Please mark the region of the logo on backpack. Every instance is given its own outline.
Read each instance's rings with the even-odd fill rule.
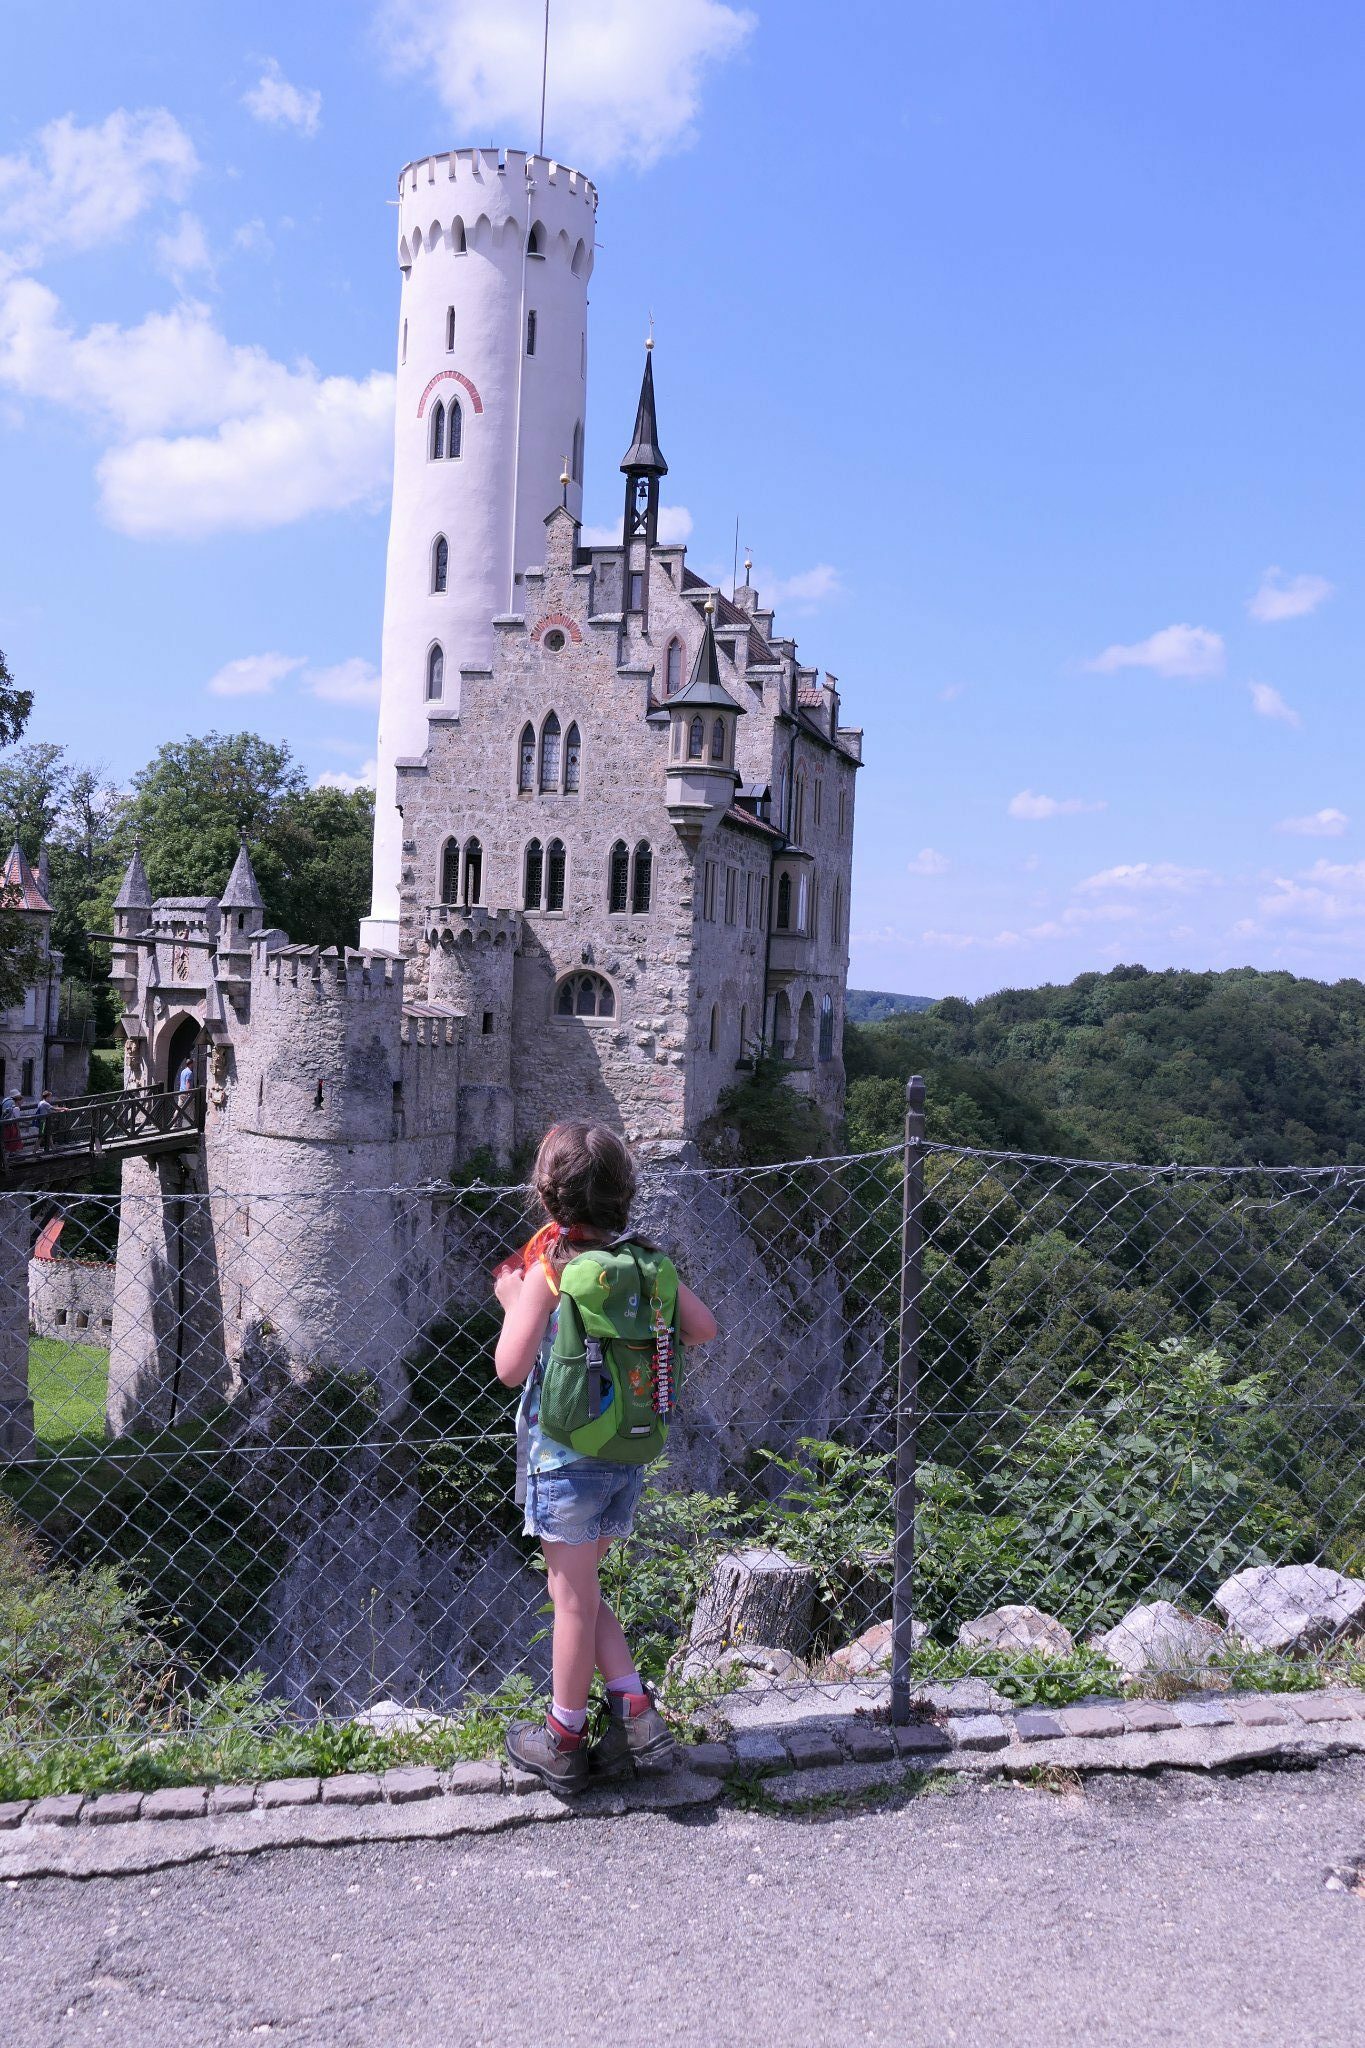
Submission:
[[[671,1259],[647,1247],[624,1241],[611,1246],[594,1247],[571,1260],[560,1276],[559,1322],[541,1386],[540,1428],[546,1436],[584,1454],[612,1461],[645,1464],[661,1454],[678,1404],[683,1354],[677,1335],[677,1274]]]

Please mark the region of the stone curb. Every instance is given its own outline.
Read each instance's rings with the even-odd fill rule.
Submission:
[[[779,1728],[744,1730],[733,1739],[682,1746],[677,1770],[660,1776],[612,1781],[567,1801],[545,1790],[528,1773],[490,1759],[439,1770],[421,1767],[234,1786],[165,1788],[149,1793],[71,1794],[0,1803],[0,1881],[40,1875],[93,1875],[297,1845],[441,1837],[575,1815],[602,1816],[699,1804],[719,1798],[729,1780],[761,1778],[778,1804],[903,1780],[907,1770],[1025,1778],[1049,1767],[1085,1771],[1211,1770],[1290,1757],[1307,1762],[1365,1751],[1365,1692],[1230,1696],[1175,1702],[1140,1700],[1001,1714],[975,1712],[896,1728],[868,1713],[809,1720]]]

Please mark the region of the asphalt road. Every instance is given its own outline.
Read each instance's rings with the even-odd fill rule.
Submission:
[[[928,1793],[892,1808],[799,1819],[734,1810],[558,1824],[445,1844],[277,1853],[116,1880],[50,1880],[0,1890],[0,2039],[10,2048],[93,2043],[188,2048],[257,2040],[380,2048],[505,2048],[630,2048],[655,2042],[810,2048],[868,2040],[903,2048],[1235,2044],[1249,2048],[1358,2048],[1365,2035],[1365,1898],[1324,1887],[1329,1867],[1365,1854],[1365,1762],[1230,1779],[1095,1780],[1079,1795],[991,1785]]]

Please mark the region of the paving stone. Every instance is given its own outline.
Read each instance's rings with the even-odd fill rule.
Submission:
[[[1024,1743],[1062,1739],[1064,1732],[1060,1720],[1053,1714],[1037,1710],[1023,1710],[1015,1714],[1015,1732],[1019,1741]]]
[[[89,1824],[114,1824],[134,1821],[139,1817],[144,1795],[138,1792],[123,1791],[101,1794],[88,1802],[83,1818]]]
[[[257,1805],[266,1809],[314,1804],[319,1800],[320,1782],[317,1778],[298,1777],[264,1782],[257,1788]]]
[[[1183,1700],[1176,1703],[1174,1710],[1182,1727],[1205,1727],[1235,1725],[1237,1718],[1228,1703],[1220,1700]]]
[[[776,1735],[763,1731],[755,1730],[739,1734],[734,1745],[737,1762],[741,1768],[785,1771],[790,1768],[790,1760],[783,1743]]]
[[[832,1734],[827,1730],[797,1728],[787,1737],[787,1746],[793,1765],[799,1770],[825,1767],[842,1763],[843,1755]]]
[[[734,1766],[734,1758],[728,1744],[720,1742],[705,1742],[680,1749],[680,1762],[687,1768],[703,1776],[721,1778],[726,1777]]]
[[[1311,1723],[1330,1722],[1350,1720],[1356,1717],[1353,1705],[1345,1699],[1317,1694],[1307,1694],[1294,1697],[1287,1703],[1301,1720]]]
[[[210,1794],[210,1812],[216,1816],[235,1815],[251,1811],[256,1804],[256,1786],[240,1785],[220,1785],[213,1788]]]
[[[1058,1716],[1065,1734],[1077,1738],[1096,1739],[1123,1735],[1126,1731],[1126,1725],[1121,1713],[1109,1708],[1076,1706],[1063,1709]]]
[[[500,1765],[493,1759],[463,1762],[444,1773],[444,1788],[450,1794],[462,1794],[499,1793],[502,1788],[502,1774]]]
[[[70,1794],[49,1796],[36,1801],[31,1808],[28,1817],[29,1824],[66,1826],[73,1824],[77,1820],[84,1802],[83,1795]]]
[[[515,1795],[527,1795],[546,1789],[535,1774],[509,1762],[502,1766],[502,1781],[506,1789]]]
[[[934,1723],[910,1723],[891,1730],[899,1755],[916,1758],[943,1754],[953,1748],[953,1738],[947,1730]]]
[[[323,1805],[358,1806],[378,1803],[381,1798],[381,1787],[378,1775],[365,1773],[346,1773],[322,1780],[321,1798]]]
[[[1251,1697],[1242,1697],[1229,1700],[1228,1704],[1237,1722],[1246,1727],[1290,1725],[1296,1717],[1283,1705],[1276,1701]]]
[[[203,1817],[207,1808],[207,1789],[201,1786],[166,1787],[145,1795],[141,1815],[144,1820],[176,1820]]]
[[[863,1717],[855,1717],[840,1730],[845,1749],[854,1762],[867,1763],[891,1759],[897,1752],[897,1736],[905,1731],[893,1729],[889,1723],[878,1723]]]
[[[1011,1725],[1001,1716],[995,1713],[957,1718],[952,1725],[952,1735],[957,1747],[976,1750],[993,1750],[1007,1745],[1011,1738]]]
[[[1161,1732],[1180,1727],[1182,1723],[1179,1715],[1173,1707],[1165,1703],[1147,1700],[1126,1702],[1122,1710],[1128,1728],[1135,1732]]]
[[[0,1803],[0,1830],[16,1827],[23,1821],[30,1808],[31,1802],[25,1799]]]
[[[409,1767],[387,1771],[383,1774],[382,1781],[385,1797],[393,1804],[406,1803],[438,1796],[442,1789],[440,1772],[431,1767]]]

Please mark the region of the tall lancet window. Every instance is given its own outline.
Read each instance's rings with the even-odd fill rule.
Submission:
[[[618,840],[612,847],[609,859],[609,881],[608,904],[609,911],[614,913],[625,912],[628,906],[630,881],[628,848],[624,840]]]
[[[552,711],[545,720],[541,735],[540,764],[540,789],[542,793],[558,793],[560,781],[561,730],[557,715]]]
[[[682,643],[676,638],[669,642],[666,657],[666,695],[671,696],[676,694],[681,687],[682,675]]]
[[[445,454],[445,408],[442,402],[438,401],[432,410],[431,443],[430,451],[432,459],[441,460]]]
[[[452,838],[446,842],[442,853],[440,887],[440,900],[443,905],[455,905],[459,899],[460,847],[458,840]]]
[[[449,559],[449,549],[447,541],[444,536],[439,536],[434,544],[432,556],[432,591],[438,594],[446,592],[448,583]]]
[[[462,408],[458,400],[452,400],[448,410],[447,429],[448,459],[458,459],[462,453],[462,429],[463,421]]]
[[[541,906],[543,879],[543,848],[539,839],[532,839],[526,847],[524,873],[524,907],[529,910],[538,910]]]
[[[581,773],[581,737],[577,723],[572,723],[565,736],[564,755],[564,789],[567,794],[579,794]]]
[[[522,729],[519,746],[518,789],[520,793],[533,792],[535,787],[536,755],[536,739],[533,725],[528,722]]]
[[[443,694],[443,650],[438,643],[430,649],[427,663],[426,696],[428,701],[440,700]]]
[[[466,907],[480,905],[482,898],[482,865],[483,855],[480,840],[472,837],[466,844],[464,862],[464,903]]]

